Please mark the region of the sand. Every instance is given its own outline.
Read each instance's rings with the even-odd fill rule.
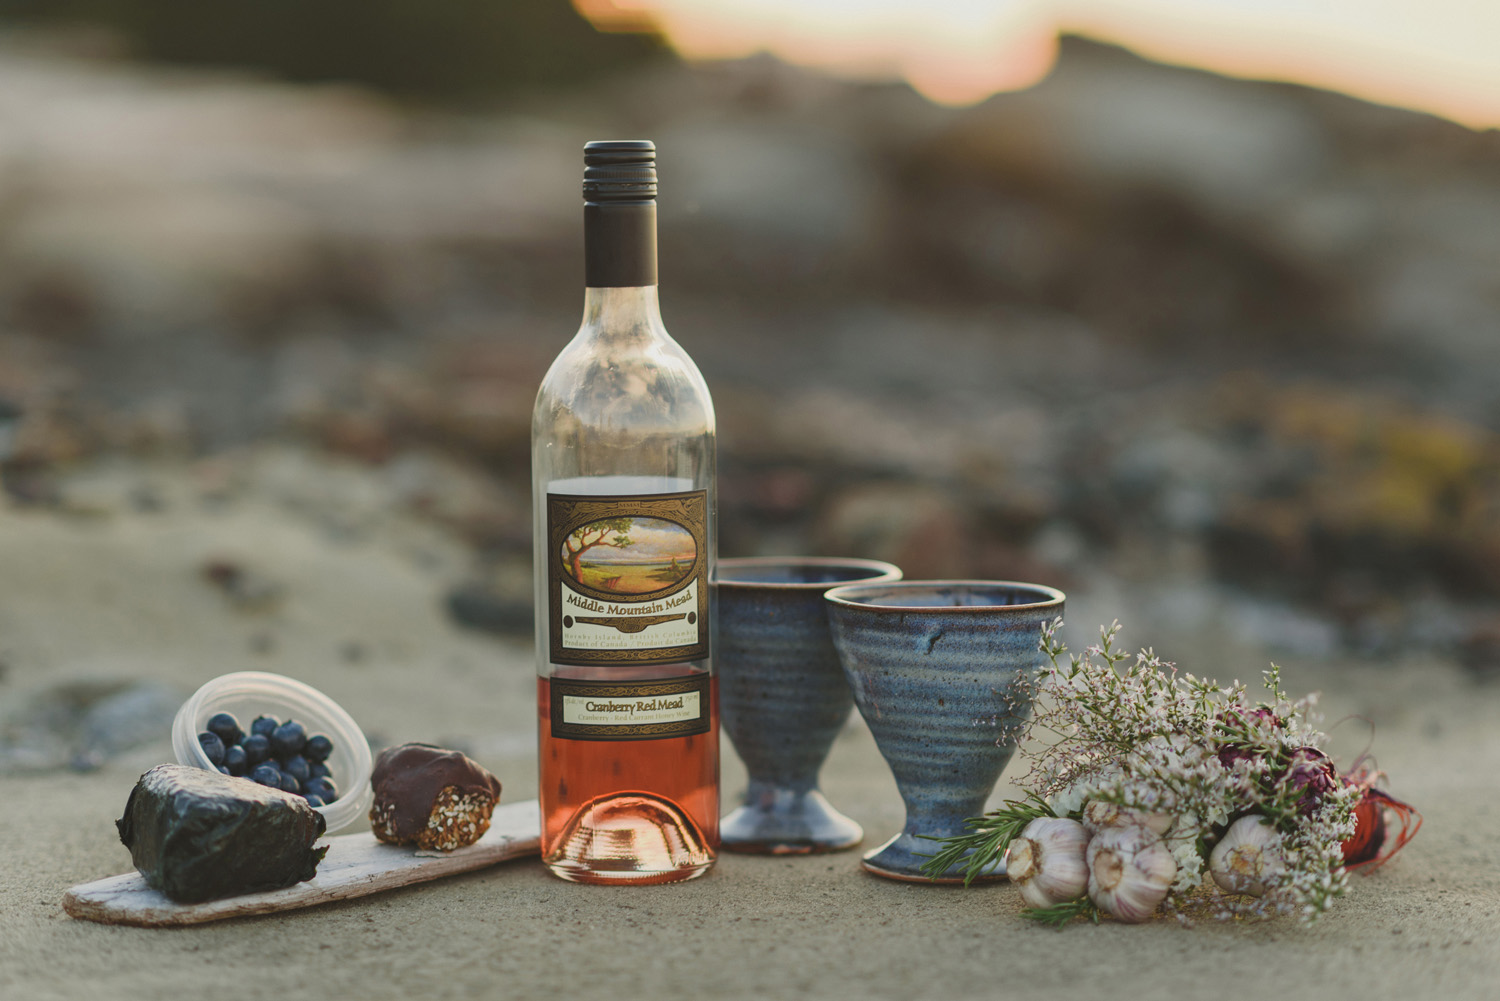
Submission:
[[[0,996],[7,998],[155,998],[227,993],[236,997],[776,998],[787,997],[1495,998],[1500,992],[1500,819],[1500,692],[1443,663],[1325,663],[1285,664],[1289,689],[1323,689],[1329,720],[1356,713],[1376,723],[1379,762],[1427,818],[1420,835],[1393,865],[1363,879],[1311,930],[1289,922],[1073,926],[1060,933],[1028,925],[1008,884],[963,890],[888,882],[860,872],[857,852],[784,859],[725,855],[705,879],[663,888],[596,888],[560,882],[530,859],[350,903],[181,930],[118,928],[68,919],[59,904],[67,887],[130,869],[112,825],[138,772],[171,754],[165,737],[95,771],[0,776]],[[373,507],[351,529],[267,489],[219,506],[197,503],[182,481],[163,473],[167,510],[150,514],[104,500],[72,514],[0,509],[0,708],[12,709],[41,688],[74,678],[155,678],[189,690],[219,672],[252,668],[292,674],[332,694],[380,741],[420,739],[461,743],[503,778],[507,801],[535,796],[534,683],[529,644],[468,633],[449,622],[440,598],[462,569],[462,549],[425,525]],[[856,718],[838,739],[823,776],[832,802],[865,826],[869,846],[896,832],[903,816],[893,783],[867,732]],[[238,558],[281,584],[282,599],[270,609],[239,609],[201,580],[200,565],[213,558]],[[1368,734],[1359,723],[1339,727],[1338,747],[1347,762]],[[725,742],[725,802],[743,788],[743,770]],[[1225,660],[1237,669],[1256,658],[1241,650]]]

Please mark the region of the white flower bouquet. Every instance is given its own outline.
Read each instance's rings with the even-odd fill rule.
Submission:
[[[1281,690],[1278,669],[1266,672],[1266,700],[1252,705],[1244,684],[1225,686],[1178,671],[1148,650],[1132,656],[1114,648],[1119,623],[1102,631],[1100,643],[1072,656],[1057,638],[1060,618],[1044,628],[1040,646],[1051,662],[1035,682],[1034,716],[1020,752],[1032,767],[1020,782],[1026,797],[968,822],[968,833],[945,840],[923,869],[933,875],[961,863],[969,880],[993,867],[1002,855],[1033,919],[1060,926],[1076,918],[1141,921],[1159,912],[1205,911],[1221,918],[1293,914],[1310,924],[1344,891],[1351,869],[1378,867],[1414,835],[1422,820],[1415,810],[1376,788],[1381,773],[1358,766],[1342,775],[1321,747],[1328,738],[1316,729],[1315,695],[1292,701]]]

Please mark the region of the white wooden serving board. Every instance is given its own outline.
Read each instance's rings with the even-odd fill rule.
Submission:
[[[490,829],[476,844],[447,853],[416,853],[416,849],[382,844],[369,832],[327,838],[328,850],[313,879],[279,890],[255,893],[195,904],[178,904],[148,886],[138,873],[132,872],[73,887],[63,898],[63,907],[70,916],[98,922],[152,927],[188,925],[236,917],[289,910],[358,897],[485,867],[507,859],[538,853],[540,845],[540,814],[537,800],[499,806],[493,813]]]

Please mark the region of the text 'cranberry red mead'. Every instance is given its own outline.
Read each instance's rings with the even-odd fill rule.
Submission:
[[[698,876],[713,863],[718,843],[718,719],[710,652],[711,618],[709,582],[715,556],[715,423],[710,397],[698,369],[662,326],[657,293],[655,148],[649,141],[587,143],[584,176],[586,286],[583,325],[552,365],[539,391],[533,418],[533,498],[540,777],[544,862],[562,878],[587,882],[664,882]]]

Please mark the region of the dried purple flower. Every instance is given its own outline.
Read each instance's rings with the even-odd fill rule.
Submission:
[[[1251,709],[1242,705],[1231,705],[1217,714],[1216,721],[1227,728],[1248,729],[1257,725],[1268,725],[1279,728],[1284,725],[1284,720],[1268,707],[1262,706]],[[1232,769],[1237,762],[1244,760],[1257,760],[1263,756],[1258,750],[1240,743],[1230,742],[1219,746],[1217,753],[1218,760],[1227,769]]]
[[[1255,760],[1261,756],[1255,751],[1242,745],[1225,744],[1220,746],[1217,752],[1217,758],[1226,770],[1231,769],[1238,762],[1244,760]]]
[[[1341,785],[1337,770],[1330,758],[1318,748],[1304,746],[1296,749],[1292,754],[1291,760],[1279,781],[1290,791],[1302,791],[1296,802],[1296,808],[1301,815],[1310,816],[1321,804],[1326,795]]]

